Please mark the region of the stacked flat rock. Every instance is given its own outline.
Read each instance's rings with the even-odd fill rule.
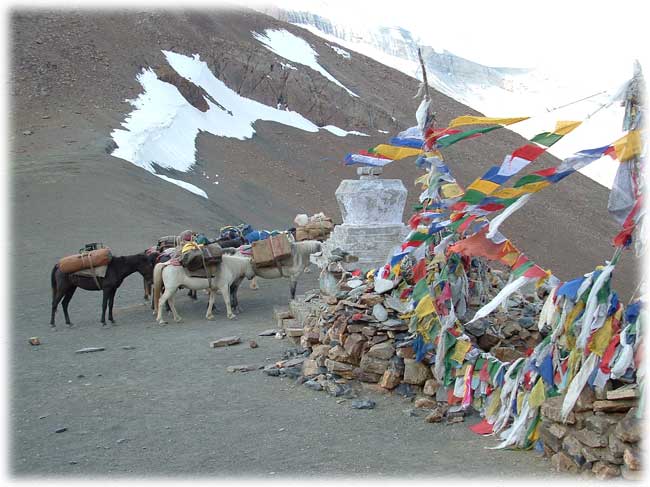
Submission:
[[[594,476],[600,480],[621,477],[631,480],[642,478],[642,472],[640,442],[642,430],[642,421],[639,417],[638,402],[638,390],[633,383],[616,389],[603,391],[596,395],[588,385],[584,388],[564,424],[561,420],[560,413],[564,396],[558,396],[547,399],[541,407],[542,421],[539,431],[539,436],[543,446],[545,456],[549,458],[555,470],[563,472],[580,473],[586,476]]]

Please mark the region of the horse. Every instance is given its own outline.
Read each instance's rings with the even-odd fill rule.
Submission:
[[[288,257],[279,261],[275,266],[260,267],[254,266],[255,276],[265,279],[288,278],[290,282],[290,291],[291,299],[295,299],[298,279],[304,272],[310,263],[309,256],[319,252],[323,249],[321,242],[313,240],[306,240],[304,241],[291,243],[291,255]],[[237,286],[231,289],[231,299],[232,305],[235,309],[239,309],[237,294]]]
[[[231,305],[232,290],[236,289],[244,278],[252,279],[255,274],[251,258],[238,255],[223,254],[221,263],[213,267],[216,275],[210,279],[190,276],[187,270],[183,267],[163,264],[156,264],[154,271],[154,300],[158,323],[163,324],[167,323],[162,318],[162,306],[168,302],[171,308],[175,321],[178,322],[182,319],[175,309],[174,296],[180,285],[193,290],[201,289],[209,289],[210,294],[208,307],[205,318],[209,320],[214,317],[212,313],[216,290],[222,293],[227,312],[227,316],[230,320],[235,318]],[[161,288],[164,284],[165,290],[161,297]]]
[[[105,276],[95,278],[61,272],[57,263],[51,271],[52,303],[50,326],[55,328],[55,315],[58,305],[61,300],[67,326],[71,326],[68,310],[69,303],[78,287],[91,291],[103,291],[101,323],[104,327],[106,323],[105,317],[108,304],[108,317],[111,323],[115,323],[113,316],[113,307],[115,295],[117,290],[125,278],[135,272],[139,272],[145,280],[152,279],[154,260],[153,256],[142,253],[126,256],[113,256],[107,267]]]

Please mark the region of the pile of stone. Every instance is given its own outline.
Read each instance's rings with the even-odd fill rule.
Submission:
[[[559,471],[578,473],[582,472],[586,476],[594,476],[601,480],[622,476],[626,479],[635,480],[642,479],[641,456],[639,445],[641,434],[641,420],[637,417],[639,392],[635,384],[629,384],[617,389],[595,393],[587,385],[579,397],[573,410],[569,414],[566,423],[562,423],[560,413],[564,396],[558,396],[547,399],[541,407],[542,421],[539,432],[545,456],[549,457],[554,468]]]
[[[498,311],[493,313],[488,317],[478,320],[465,326],[464,330],[475,345],[484,351],[489,352],[501,361],[512,362],[521,357],[525,357],[529,351],[539,344],[544,335],[537,329],[537,318],[543,304],[536,294],[525,296],[514,296],[509,299],[507,311]]]

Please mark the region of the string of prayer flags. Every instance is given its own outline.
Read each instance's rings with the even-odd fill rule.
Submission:
[[[501,125],[509,125],[529,119],[530,117],[499,118],[497,118],[465,115],[453,119],[448,126],[451,128],[466,125],[496,124]]]
[[[583,123],[580,121],[557,121],[555,129],[551,132],[544,132],[537,135],[530,139],[531,141],[543,146],[549,147],[559,141],[563,137],[575,129]]]

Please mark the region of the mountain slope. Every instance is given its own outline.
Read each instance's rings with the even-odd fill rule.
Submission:
[[[345,56],[338,47],[298,27],[249,10],[221,11],[103,13],[16,11],[11,18],[12,48],[12,193],[11,200],[17,245],[12,250],[15,259],[42,259],[44,270],[57,257],[76,250],[85,242],[102,240],[120,253],[142,250],[162,235],[177,233],[188,227],[212,233],[221,225],[246,221],[260,228],[287,228],[297,212],[324,211],[340,219],[333,194],[341,179],[356,177],[354,169],[339,164],[346,152],[369,148],[414,123],[418,81],[354,51]],[[370,135],[340,137],[323,128],[313,133],[272,121],[253,121],[254,135],[245,140],[197,132],[195,165],[185,172],[154,165],[158,174],[194,185],[206,193],[207,199],[187,191],[111,154],[117,149],[111,134],[122,125],[135,107],[124,100],[136,100],[144,91],[136,77],[149,68],[198,112],[223,102],[208,95],[170,66],[163,50],[188,57],[199,55],[216,78],[238,95],[274,108],[280,101],[318,127],[329,125]],[[579,174],[533,197],[533,201],[509,220],[502,229],[526,254],[564,279],[586,272],[611,255],[610,239],[618,230],[606,213],[607,190]],[[477,140],[464,142],[445,151],[445,157],[461,184],[468,184],[524,141],[519,135],[503,130]],[[252,34],[281,29],[303,39],[318,55],[318,63],[349,92],[311,67],[296,64],[268,49]],[[401,178],[410,192],[405,220],[419,193],[412,183],[421,173],[409,159],[389,165],[383,176]],[[432,93],[438,124],[445,125],[455,116],[478,113],[440,93]],[[634,260],[627,257],[618,270],[617,288],[624,293],[633,290]],[[537,165],[542,168],[558,161],[547,155]],[[47,253],[41,247],[46,235]]]

